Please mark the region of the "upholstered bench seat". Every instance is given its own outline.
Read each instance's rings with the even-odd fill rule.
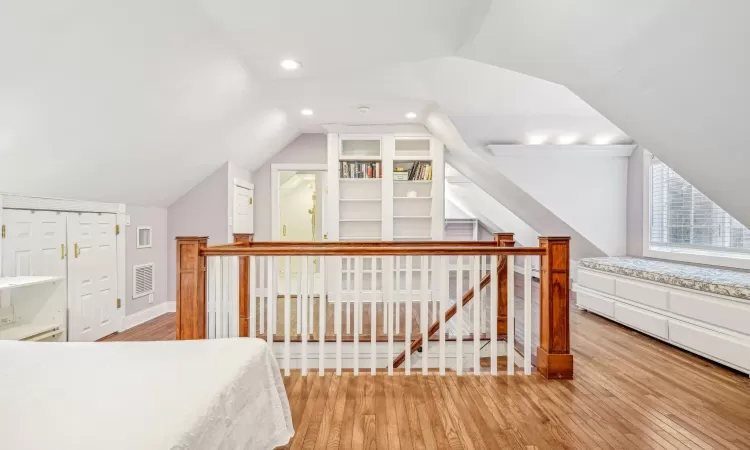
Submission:
[[[596,258],[583,258],[579,262],[577,267],[631,277],[678,287],[743,299],[750,300],[750,272],[705,267],[647,259],[628,257],[600,257]]]

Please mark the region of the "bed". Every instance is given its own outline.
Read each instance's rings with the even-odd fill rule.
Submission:
[[[183,449],[202,450],[269,449],[286,444],[294,433],[288,401],[275,358],[265,341],[256,339],[236,338],[198,341],[90,343],[41,343],[0,341],[0,447],[10,449],[103,450],[127,449],[150,450]]]

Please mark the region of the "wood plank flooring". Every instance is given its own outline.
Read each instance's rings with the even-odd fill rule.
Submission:
[[[546,381],[539,374],[493,377],[488,374],[441,377],[437,374],[388,377],[384,374],[354,376],[349,371],[338,377],[330,373],[320,376],[314,372],[304,378],[297,370],[284,380],[291,406],[296,434],[287,448],[324,449],[559,449],[750,449],[750,378],[588,313],[576,311],[571,315],[572,347],[575,358],[575,379],[570,381]],[[169,314],[113,337],[108,340],[158,340],[174,338],[174,314]]]

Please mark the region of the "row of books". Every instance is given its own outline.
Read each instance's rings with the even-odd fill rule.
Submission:
[[[428,162],[422,162],[414,161],[409,168],[401,167],[394,168],[394,180],[432,180],[432,164]]]
[[[348,179],[353,178],[367,178],[371,179],[376,178],[382,178],[382,166],[381,162],[356,162],[342,161],[340,164],[340,178],[344,178]]]

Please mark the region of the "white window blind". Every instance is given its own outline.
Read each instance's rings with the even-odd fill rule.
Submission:
[[[650,242],[652,247],[681,247],[724,252],[730,251],[750,253],[750,231],[657,158],[652,158],[651,165],[651,228]]]

